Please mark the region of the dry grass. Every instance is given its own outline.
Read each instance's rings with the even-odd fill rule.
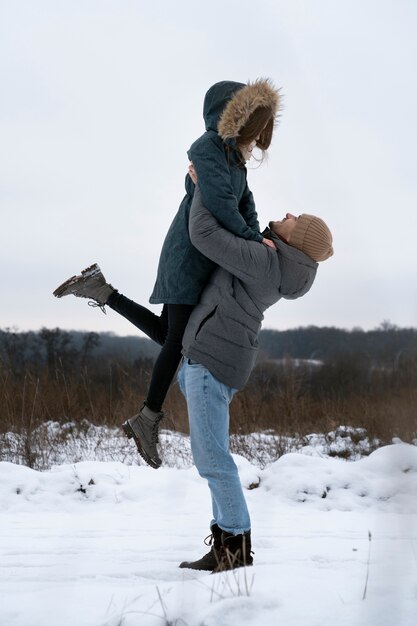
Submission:
[[[301,439],[310,433],[326,433],[333,430],[340,424],[365,429],[370,437],[389,444],[395,436],[409,443],[417,439],[417,362],[412,360],[400,370],[368,373],[366,384],[352,384],[348,364],[325,366],[319,371],[305,371],[288,362],[278,367],[270,362],[261,363],[255,370],[246,388],[237,394],[231,405],[231,433],[240,434],[267,431],[276,434],[277,458],[286,451],[288,436]],[[70,368],[58,360],[53,364],[13,372],[0,362],[0,433],[13,432],[24,436],[26,465],[34,466],[34,448],[39,449],[41,442],[35,441],[40,426],[48,421],[81,423],[84,419],[95,425],[118,426],[128,417],[137,412],[145,396],[151,372],[152,363],[146,362],[128,366],[119,362]],[[186,405],[178,386],[174,383],[165,402],[166,419],[165,428],[183,433],[188,433]]]

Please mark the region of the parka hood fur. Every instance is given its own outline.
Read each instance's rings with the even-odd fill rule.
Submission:
[[[225,106],[220,116],[217,129],[218,133],[223,140],[239,137],[239,132],[249,119],[252,113],[259,107],[270,108],[272,117],[276,118],[282,107],[281,97],[278,89],[276,89],[270,79],[258,79],[253,82],[250,82],[235,91]]]

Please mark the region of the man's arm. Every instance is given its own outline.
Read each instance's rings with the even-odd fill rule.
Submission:
[[[214,262],[245,282],[254,282],[263,278],[270,272],[276,251],[254,241],[245,240],[235,235],[221,226],[220,224],[204,205],[198,184],[195,191],[190,213],[189,224],[189,233],[192,244],[203,254]]]

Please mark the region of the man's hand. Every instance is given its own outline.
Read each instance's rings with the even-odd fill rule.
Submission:
[[[275,250],[276,250],[276,246],[274,242],[273,241],[269,239],[263,238],[262,243]]]
[[[192,162],[190,162],[190,164],[188,168],[188,174],[189,174],[192,181],[196,186],[197,182],[197,175]]]

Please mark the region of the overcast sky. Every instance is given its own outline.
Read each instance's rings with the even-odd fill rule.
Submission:
[[[123,0],[0,0],[0,198],[1,206],[0,261],[1,297],[0,328],[38,329],[44,326],[135,334],[135,329],[110,309],[107,316],[72,296],[58,301],[51,292],[61,282],[93,262],[99,263],[108,281],[133,300],[146,304],[153,287],[160,250],[167,230],[183,196],[188,147],[204,130],[202,108],[205,91],[215,82],[226,79],[244,82],[269,76],[284,94],[285,107],[265,164],[249,169],[248,176],[262,227],[271,219],[281,219],[286,211],[314,213],[324,218],[333,231],[335,256],[320,266],[312,291],[299,301],[281,302],[267,312],[264,327],[282,329],[308,325],[373,328],[386,319],[400,326],[417,326],[417,236],[416,115],[417,3],[413,0],[212,0],[208,4],[193,0],[159,1]]]

